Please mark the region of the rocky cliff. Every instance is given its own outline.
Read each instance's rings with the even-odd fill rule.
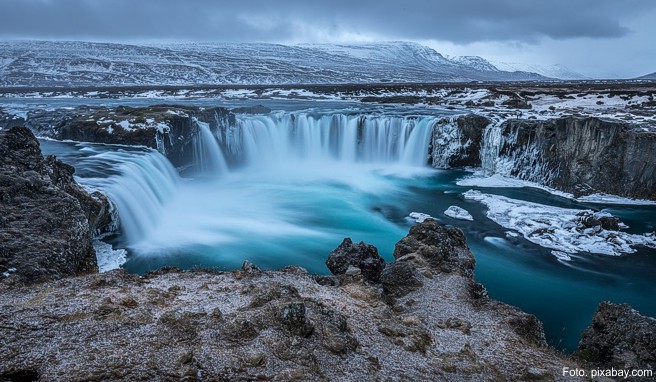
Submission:
[[[488,175],[497,174],[528,180],[577,195],[604,193],[643,199],[656,199],[656,162],[653,157],[656,147],[656,129],[652,126],[642,126],[616,120],[609,120],[592,117],[565,117],[545,120],[525,119],[511,119],[494,124],[487,118],[475,115],[468,115],[438,122],[433,129],[430,152],[432,166],[440,168],[482,166]]]
[[[469,115],[443,119],[437,122],[433,128],[429,150],[430,163],[435,167],[440,168],[469,167],[481,167],[481,158],[480,154],[484,132],[486,128],[491,122],[488,118],[474,114]]]
[[[523,380],[576,380],[562,377],[563,368],[577,365],[545,345],[541,324],[535,317],[487,297],[484,288],[472,280],[475,261],[461,231],[428,220],[414,227],[397,246],[395,262],[383,266],[373,247],[346,241],[331,255],[331,264],[350,264],[336,269],[336,276],[313,276],[297,266],[275,271],[262,271],[247,261],[241,269],[231,272],[161,270],[141,278],[118,270],[103,274],[78,277],[27,288],[0,288],[0,336],[6,340],[0,351],[0,379],[21,376],[44,380],[334,380],[353,381],[376,380],[456,381]]]
[[[643,316],[626,304],[617,304],[609,302],[602,302],[593,318],[591,326],[584,331],[575,356],[590,366],[607,369],[614,368],[620,370],[642,370],[647,369],[653,371],[656,366],[656,319]],[[645,379],[637,378],[632,380],[647,380]]]
[[[539,182],[554,188],[576,194],[606,193],[635,198],[656,199],[656,162],[653,155],[656,150],[656,130],[618,121],[610,121],[592,117],[586,118],[566,117],[547,121],[521,120],[509,120],[502,125],[503,140],[499,150],[499,157],[512,160],[513,166],[509,173],[520,178]]]
[[[99,194],[89,195],[76,184],[72,175],[75,169],[51,157],[43,158],[37,140],[29,130],[23,127],[14,127],[0,130],[0,274],[0,283],[20,284],[30,283],[95,272],[97,268],[95,253],[92,246],[92,230],[102,231],[109,222],[109,204],[106,198]]]
[[[70,140],[86,142],[114,144],[139,145],[156,149],[178,167],[187,165],[193,161],[193,150],[194,140],[197,136],[199,127],[197,121],[207,123],[211,131],[224,130],[226,126],[235,124],[235,115],[226,108],[205,108],[161,105],[135,108],[122,106],[115,108],[97,108],[81,107],[71,110],[61,109],[53,111],[38,110],[28,113],[25,125],[33,131],[37,136],[48,137],[61,140]]]

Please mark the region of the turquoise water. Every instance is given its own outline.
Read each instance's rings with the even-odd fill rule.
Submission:
[[[258,163],[215,177],[201,177],[180,179],[168,185],[167,197],[162,199],[160,208],[153,208],[152,224],[137,237],[122,234],[107,238],[115,247],[128,249],[129,255],[124,269],[139,274],[164,266],[235,269],[246,259],[263,268],[277,268],[292,264],[300,265],[315,273],[329,273],[324,263],[327,256],[345,237],[374,244],[385,259],[391,262],[395,243],[405,235],[413,222],[408,216],[413,211],[430,214],[442,223],[457,226],[464,231],[477,261],[476,279],[484,284],[492,297],[519,307],[538,316],[543,321],[549,343],[568,352],[575,348],[582,330],[588,326],[598,303],[604,300],[628,303],[643,314],[656,316],[656,279],[651,275],[656,267],[656,250],[639,247],[638,252],[620,257],[586,254],[581,254],[568,262],[560,262],[547,250],[520,237],[508,238],[505,229],[487,218],[485,206],[476,201],[463,199],[462,193],[470,189],[563,208],[600,209],[608,206],[580,203],[533,188],[494,188],[460,187],[455,182],[469,173],[462,171],[435,170],[428,167],[382,163],[339,162],[319,158],[304,160],[297,158],[282,162]],[[106,188],[119,173],[120,163],[157,155],[147,150],[97,145],[41,141],[45,154],[56,154],[63,160],[76,166],[80,182]],[[622,218],[634,233],[652,232],[656,224],[656,206],[615,205],[606,210]],[[449,218],[442,213],[453,204],[471,212],[473,222]]]

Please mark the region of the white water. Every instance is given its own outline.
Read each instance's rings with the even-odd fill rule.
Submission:
[[[226,140],[224,144],[229,155],[249,164],[265,164],[289,162],[301,160],[357,163],[391,163],[408,166],[424,166],[427,162],[430,136],[437,117],[422,117],[418,118],[385,116],[336,114],[324,115],[279,113],[270,115],[239,117],[236,126],[225,132]]]
[[[430,174],[432,170],[426,166],[429,142],[436,117],[395,117],[336,114],[324,115],[278,113],[260,116],[241,116],[236,126],[218,132],[216,138],[207,123],[195,120],[199,133],[194,142],[194,157],[199,179],[182,182],[168,161],[157,152],[109,152],[98,154],[96,159],[117,162],[116,175],[92,182],[113,200],[119,213],[126,246],[137,256],[165,256],[166,252],[183,250],[217,256],[215,248],[241,250],[250,246],[285,246],[285,240],[307,238],[319,242],[339,242],[350,224],[366,236],[395,238],[402,233],[399,227],[368,209],[365,199],[398,193],[397,179]],[[321,224],[308,225],[307,221],[321,219],[322,214],[341,213],[341,219],[330,218]],[[228,156],[233,164],[232,170],[226,163]]]
[[[116,174],[106,178],[86,178],[84,182],[93,187],[100,189],[110,198],[117,208],[123,232],[129,242],[136,243],[145,239],[160,223],[165,207],[177,194],[180,187],[180,179],[175,169],[166,158],[153,149],[148,151],[112,151],[100,152],[87,161],[102,164],[113,164]]]
[[[217,176],[225,173],[229,170],[220,147],[214,136],[210,130],[208,123],[200,121],[194,118],[194,121],[199,130],[198,135],[194,140],[194,158],[198,169],[198,173],[204,175]]]

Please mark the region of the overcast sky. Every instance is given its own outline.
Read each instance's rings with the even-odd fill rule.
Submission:
[[[160,40],[175,41],[194,40],[232,42],[275,42],[279,43],[320,42],[416,41],[430,46],[446,55],[477,55],[501,61],[553,64],[559,63],[592,77],[632,77],[656,71],[656,0],[460,0],[378,0],[374,1],[342,0],[321,1],[303,0],[276,1],[270,0],[215,1],[203,0],[0,0],[0,39],[44,39],[143,42]]]

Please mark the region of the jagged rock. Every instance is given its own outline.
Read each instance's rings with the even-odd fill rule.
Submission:
[[[512,109],[530,109],[533,107],[527,101],[521,98],[510,98],[502,103],[502,105]]]
[[[1,109],[0,110],[0,129],[4,129],[16,126],[23,126],[25,121],[22,117],[18,117],[18,116],[6,113]]]
[[[588,228],[601,227],[601,221],[597,219],[593,216],[592,215],[589,215],[582,217],[581,222],[584,226]]]
[[[539,346],[546,346],[546,341],[543,326],[536,316],[517,310],[513,316],[509,320],[509,324],[515,331],[518,334],[525,339]]]
[[[16,284],[31,283],[90,273],[97,272],[97,263],[92,244],[92,228],[88,223],[100,224],[104,207],[80,188],[73,180],[73,168],[58,161],[53,157],[43,158],[37,140],[26,127],[14,127],[0,131],[0,273],[5,273],[0,282]]]
[[[385,292],[386,293],[394,297],[401,297],[423,286],[420,275],[415,266],[406,261],[397,261],[387,265],[381,275],[380,280]]]
[[[606,230],[611,230],[618,231],[621,229],[620,224],[621,223],[619,219],[619,218],[611,216],[604,216],[599,218],[600,223],[602,228]]]
[[[592,320],[592,325],[583,332],[582,337],[575,354],[580,359],[592,365],[608,369],[612,367],[619,369],[653,369],[656,365],[656,319],[643,316],[626,304],[617,304],[609,302],[601,302]]]
[[[488,118],[474,114],[469,115],[457,117],[455,121],[448,119],[441,120],[433,127],[433,131],[430,143],[430,154],[431,164],[435,167],[465,167],[467,166],[476,167],[481,165],[480,152],[484,129],[492,122]]]
[[[338,286],[320,286],[307,272],[263,270],[243,278],[244,271],[222,272],[203,270],[186,271],[166,269],[143,278],[117,270],[19,288],[6,288],[0,283],[0,339],[0,380],[25,376],[49,380],[191,380],[200,376],[205,380],[297,379],[302,380],[488,380],[491,374],[500,380],[513,380],[530,366],[539,369],[542,380],[572,381],[562,376],[563,367],[579,367],[558,353],[526,340],[509,322],[520,310],[495,301],[473,303],[467,289],[473,280],[456,272],[435,274],[433,278],[422,278],[424,285],[401,297],[395,298],[393,305],[371,284],[351,282]],[[394,263],[413,267],[421,261],[407,258]]]
[[[247,260],[242,264],[242,270],[248,274],[259,273],[260,271],[259,267]]]
[[[434,270],[441,272],[457,272],[466,277],[473,277],[473,271],[475,264],[475,260],[466,242],[466,238],[461,230],[457,228],[448,226],[443,226],[432,219],[428,219],[421,223],[418,223],[411,228],[409,234],[397,243],[393,256],[397,259],[409,255],[421,256]]]
[[[377,249],[373,246],[363,242],[355,243],[349,238],[345,238],[341,244],[332,252],[329,255],[326,264],[330,271],[335,275],[344,274],[347,272],[350,266],[360,269],[362,275],[367,281],[375,282],[379,280],[381,273],[385,267],[385,261],[378,254]]]
[[[357,339],[350,332],[346,318],[343,314],[327,309],[322,311],[322,318],[320,322],[320,329],[323,336],[322,342],[324,347],[325,347],[334,353],[341,354],[356,350],[358,343]]]

